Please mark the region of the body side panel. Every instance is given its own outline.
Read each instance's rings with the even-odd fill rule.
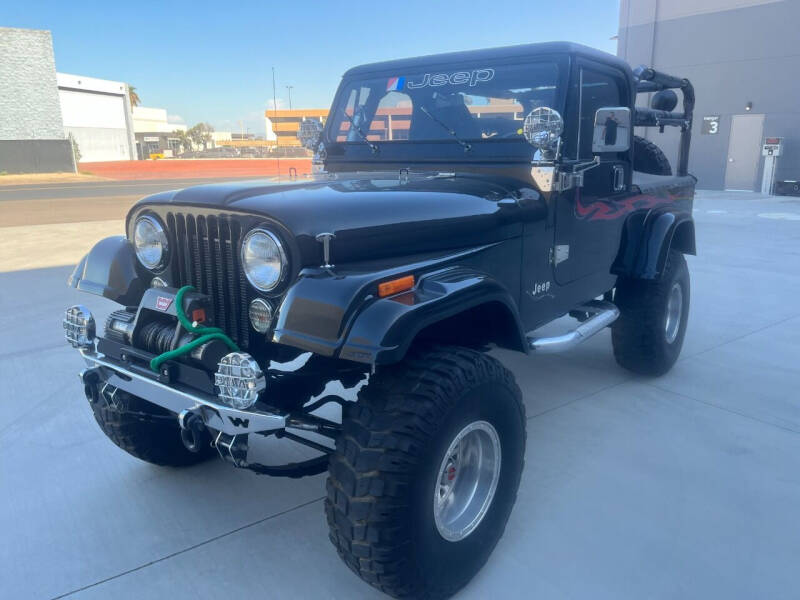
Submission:
[[[657,279],[662,272],[668,252],[674,241],[676,249],[687,254],[695,254],[696,250],[694,223],[692,217],[692,210],[695,179],[691,177],[673,178],[672,183],[659,187],[654,185],[647,188],[647,192],[632,196],[626,204],[624,226],[621,237],[619,250],[611,268],[612,273],[622,276],[649,279]]]

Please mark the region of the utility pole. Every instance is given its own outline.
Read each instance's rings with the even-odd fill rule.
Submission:
[[[291,90],[293,89],[293,85],[289,85],[285,86],[288,91],[288,98],[289,110],[293,110],[292,109]]]
[[[272,70],[272,75],[273,97],[273,116],[275,116],[277,111],[276,86],[275,83],[275,68],[273,65]],[[276,153],[277,165],[277,176],[279,182],[280,180],[280,157],[279,153]],[[276,139],[276,151],[279,145],[279,140]]]

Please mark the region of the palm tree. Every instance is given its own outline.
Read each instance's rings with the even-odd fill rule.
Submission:
[[[183,152],[187,152],[192,150],[192,141],[186,130],[177,129],[173,131],[173,135],[179,140],[179,143]]]
[[[129,100],[131,107],[140,106],[140,98],[137,93],[135,87],[129,84],[128,89]]]

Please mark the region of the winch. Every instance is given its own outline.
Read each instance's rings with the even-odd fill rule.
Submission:
[[[125,309],[111,313],[106,322],[105,336],[109,339],[159,356],[176,351],[199,340],[212,325],[213,311],[209,297],[186,288],[178,291],[173,288],[160,287],[147,290],[136,312]],[[202,343],[197,344],[185,352],[171,357],[177,359],[181,357],[211,371],[215,370],[220,360],[231,348],[221,336],[215,336]],[[190,325],[198,329],[190,331],[181,322],[178,313],[178,302],[182,302],[183,315],[191,320]]]

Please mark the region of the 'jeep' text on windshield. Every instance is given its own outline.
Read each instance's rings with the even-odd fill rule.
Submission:
[[[493,68],[485,68],[471,71],[459,71],[451,73],[439,73],[433,74],[427,73],[422,76],[422,80],[415,82],[410,80],[406,86],[410,89],[420,88],[429,86],[434,87],[449,85],[468,85],[471,87],[481,83],[489,81],[494,78],[495,72]]]

